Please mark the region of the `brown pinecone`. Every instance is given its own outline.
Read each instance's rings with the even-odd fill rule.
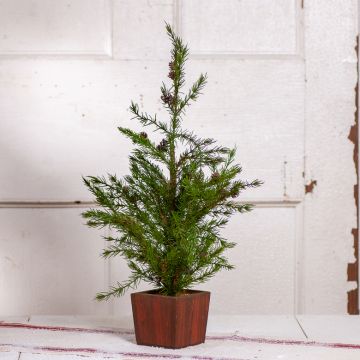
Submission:
[[[141,132],[140,135],[142,138],[147,139],[148,137],[147,133],[145,132]]]
[[[166,150],[168,145],[168,141],[165,139],[164,139],[159,143],[161,144],[157,145],[157,149],[161,151],[165,151]]]
[[[173,96],[170,94],[165,94],[167,95],[162,95],[161,98],[162,101],[167,104],[171,106],[173,102]]]
[[[227,197],[229,193],[224,189],[221,189],[220,192],[221,197],[223,198]]]
[[[173,80],[174,80],[175,76],[175,71],[173,70],[171,70],[168,75],[169,78]]]
[[[218,172],[214,172],[211,176],[211,180],[215,181],[215,180],[219,179],[220,175]]]
[[[130,194],[129,200],[134,203],[136,203],[138,200],[137,196],[133,194],[131,196]]]
[[[169,62],[168,66],[169,64],[169,68],[172,72],[174,69],[174,62]]]

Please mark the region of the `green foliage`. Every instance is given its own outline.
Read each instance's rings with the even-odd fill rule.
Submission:
[[[227,241],[220,234],[220,229],[226,225],[231,215],[237,212],[249,212],[253,206],[249,204],[241,204],[235,200],[241,192],[247,188],[260,186],[260,181],[247,182],[237,179],[242,167],[234,163],[236,150],[216,145],[215,140],[208,138],[202,139],[190,132],[182,129],[181,122],[187,107],[198,98],[206,83],[208,76],[202,74],[185,95],[181,92],[185,79],[184,65],[188,56],[188,48],[174,32],[170,26],[166,24],[166,31],[172,43],[171,60],[169,64],[171,85],[161,84],[161,99],[170,116],[170,120],[166,122],[159,121],[156,117],[139,111],[138,105],[132,102],[130,108],[133,118],[137,120],[145,127],[150,127],[163,134],[163,140],[158,144],[154,143],[145,132],[137,133],[128,128],[118,127],[119,131],[131,140],[135,146],[130,156],[130,174],[120,179],[113,175],[102,177],[89,176],[83,179],[85,184],[94,196],[99,207],[88,210],[83,213],[88,226],[100,228],[109,227],[116,232],[117,237],[106,237],[110,245],[102,252],[105,258],[121,255],[126,259],[131,272],[129,279],[112,287],[109,291],[97,295],[98,300],[105,300],[112,296],[120,296],[129,288],[135,288],[141,280],[152,284],[163,294],[173,296],[198,283],[205,282],[222,269],[228,270],[233,268],[224,255],[225,250],[234,247],[235,243]],[[183,151],[178,151],[180,143]]]

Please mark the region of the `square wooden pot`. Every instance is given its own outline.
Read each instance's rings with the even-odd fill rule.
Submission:
[[[185,294],[178,296],[168,296],[160,295],[155,291],[131,293],[131,298],[136,339],[138,345],[142,345],[157,346],[169,348],[181,348],[192,345],[203,343],[205,338],[210,297],[210,292],[205,291],[187,290]]]

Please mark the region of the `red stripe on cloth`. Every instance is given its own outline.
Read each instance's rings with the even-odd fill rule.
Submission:
[[[360,344],[338,343],[332,343],[311,341],[295,340],[274,339],[264,338],[258,338],[246,337],[235,335],[231,335],[227,336],[207,336],[207,340],[226,340],[244,342],[251,342],[263,344],[284,345],[289,345],[310,346],[319,347],[334,348],[355,349],[360,350]]]
[[[11,328],[21,328],[35,330],[59,331],[64,332],[72,332],[95,333],[105,333],[125,335],[133,335],[134,333],[133,331],[114,329],[96,329],[82,328],[74,327],[56,326],[36,325],[19,323],[1,322],[0,320],[0,327]]]
[[[223,341],[225,340],[243,342],[250,342],[263,344],[284,345],[311,346],[315,347],[338,348],[360,350],[360,344],[322,342],[300,340],[275,339],[252,337],[247,337],[236,335],[230,335],[210,336],[212,335],[206,337],[207,340],[216,340]],[[58,331],[92,333],[106,333],[122,335],[134,335],[133,331],[110,329],[94,329],[73,327],[55,326],[37,325],[18,323],[0,322],[0,328],[19,328],[37,330]]]
[[[180,359],[184,358],[198,360],[247,360],[240,358],[231,358],[219,357],[205,356],[191,355],[169,354],[156,354],[141,352],[115,352],[109,351],[92,348],[68,348],[62,347],[40,346],[30,346],[14,344],[0,344],[0,347],[11,347],[19,351],[25,352],[24,350],[31,353],[42,352],[69,353],[78,354],[100,355],[110,356],[113,355],[127,356],[143,358],[168,359]]]

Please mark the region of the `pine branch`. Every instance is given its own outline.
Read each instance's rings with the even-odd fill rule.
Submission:
[[[156,115],[153,117],[146,113],[142,112],[139,111],[139,107],[137,103],[131,102],[130,108],[130,112],[135,116],[131,119],[136,119],[140,121],[140,123],[144,126],[148,126],[152,125],[156,127],[155,131],[160,130],[165,134],[169,134],[169,132],[167,124],[163,122],[157,120]]]
[[[207,81],[207,74],[201,74],[199,78],[193,85],[186,96],[180,102],[178,111],[180,112],[184,110],[185,107],[190,105],[190,101],[196,101],[201,92],[205,86]]]
[[[110,287],[110,291],[106,292],[101,292],[96,295],[96,300],[100,301],[107,300],[111,297],[113,296],[115,297],[119,297],[123,295],[129,288],[135,289],[138,285],[142,277],[137,274],[133,274],[129,277],[128,281],[121,283],[118,282],[116,286],[114,286]]]
[[[118,127],[118,130],[124,135],[130,139],[135,144],[141,147],[142,151],[145,156],[149,156],[154,159],[166,164],[170,163],[166,153],[166,152],[163,151],[157,148],[156,145],[147,138],[142,136],[142,135],[135,132],[130,129],[121,127]]]

